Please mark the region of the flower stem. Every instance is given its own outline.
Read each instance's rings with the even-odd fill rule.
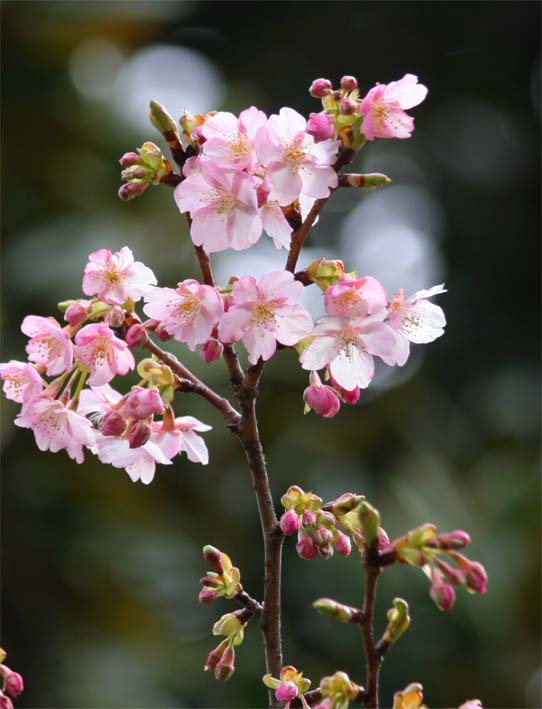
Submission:
[[[365,705],[367,709],[379,709],[379,675],[382,662],[382,658],[376,647],[374,632],[374,622],[375,602],[378,579],[381,572],[380,566],[372,561],[372,550],[368,549],[365,554],[364,563],[366,580],[362,613],[363,620],[361,624],[363,637],[366,663],[366,696]]]

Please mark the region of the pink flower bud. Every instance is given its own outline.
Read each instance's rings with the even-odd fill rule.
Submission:
[[[344,98],[340,101],[339,108],[339,113],[343,115],[351,115],[359,111],[359,103],[353,99],[349,98]]]
[[[133,423],[129,430],[129,447],[133,449],[143,446],[149,441],[151,434],[151,427],[146,423],[138,421]]]
[[[0,693],[0,709],[14,709],[13,704],[11,700],[8,696],[5,695]]]
[[[123,415],[116,411],[110,411],[104,418],[101,427],[101,433],[105,436],[121,436],[125,431],[127,427],[127,422]]]
[[[129,182],[121,186],[118,192],[119,198],[124,201],[128,201],[135,198],[139,196],[146,190],[150,183],[141,183]]]
[[[378,539],[378,543],[377,548],[380,550],[385,548],[389,546],[390,542],[389,537],[386,531],[380,526],[377,533]]]
[[[121,173],[121,180],[144,179],[152,176],[152,171],[142,165],[134,165],[124,169]]]
[[[451,532],[438,535],[438,541],[440,542],[441,548],[448,549],[461,549],[467,546],[471,543],[471,538],[467,532],[460,530],[456,530]]]
[[[355,405],[358,401],[360,397],[361,391],[359,387],[357,387],[353,390],[350,391],[345,389],[338,384],[332,376],[330,376],[330,382],[331,384],[338,394],[343,402],[351,405]]]
[[[322,524],[326,524],[329,526],[333,526],[337,521],[335,517],[332,512],[324,511],[320,510],[318,514],[319,514],[319,520]]]
[[[205,363],[209,364],[220,358],[224,349],[222,344],[217,339],[211,338],[205,343],[200,347],[200,354],[201,358]]]
[[[291,681],[284,681],[276,688],[275,693],[276,699],[281,702],[287,703],[295,699],[298,695],[298,689],[295,684]]]
[[[64,317],[65,321],[69,323],[69,325],[75,326],[82,322],[86,317],[89,311],[90,304],[83,301],[77,301],[69,306],[66,311]]]
[[[228,646],[224,652],[220,660],[215,667],[215,676],[217,680],[223,682],[228,680],[233,674],[235,670],[235,653],[232,647]]]
[[[317,372],[312,371],[310,377],[310,385],[305,389],[303,397],[306,405],[309,409],[326,418],[330,418],[336,415],[340,408],[340,399],[334,390],[330,387],[322,384]]]
[[[358,83],[355,77],[346,75],[341,78],[340,82],[340,86],[344,91],[351,92],[355,90],[358,86]]]
[[[140,160],[140,156],[135,152],[126,152],[119,160],[120,165],[124,168],[129,167],[135,164]]]
[[[3,690],[9,693],[12,697],[16,697],[22,692],[24,688],[24,684],[22,676],[18,673],[10,670],[4,673],[4,679]],[[5,668],[6,670],[9,668]]]
[[[467,588],[472,591],[477,593],[484,594],[487,592],[487,574],[483,566],[477,562],[470,562],[470,566],[465,575]]]
[[[146,389],[137,386],[132,388],[125,401],[124,411],[126,415],[139,420],[147,419],[154,414],[161,415],[165,410],[163,402],[157,389],[153,388]]]
[[[335,134],[335,130],[332,117],[328,114],[324,113],[311,113],[306,128],[306,132],[313,136],[314,140],[318,142],[325,140],[332,139]]]
[[[215,589],[204,587],[200,591],[198,599],[201,604],[209,604],[213,602],[216,598],[218,593]]]
[[[314,542],[319,546],[327,546],[332,540],[333,536],[331,531],[325,527],[319,524],[313,536]]]
[[[141,347],[147,343],[148,339],[148,334],[146,328],[142,324],[136,323],[129,327],[125,334],[125,340],[127,344],[131,347]]]
[[[311,510],[304,510],[302,517],[302,523],[304,527],[314,527],[317,522],[317,516],[315,512]]]
[[[330,80],[323,78],[319,78],[312,82],[309,91],[310,95],[315,98],[322,98],[328,94],[332,89],[332,84]]]
[[[438,562],[438,566],[443,575],[447,582],[453,585],[464,585],[466,582],[465,575],[461,570],[454,567],[446,562],[439,560]]]
[[[301,531],[298,534],[298,541],[296,545],[296,550],[299,556],[303,559],[309,560],[315,558],[318,553],[318,549],[314,541],[311,536]]]
[[[116,328],[120,327],[124,322],[125,318],[125,314],[120,306],[116,305],[105,315],[104,320],[111,328]]]
[[[204,668],[206,671],[210,669],[214,669],[222,657],[224,652],[228,645],[228,639],[225,639],[215,648],[210,652],[207,658]]]
[[[323,546],[319,546],[318,548],[318,552],[322,558],[327,559],[332,557],[334,552],[333,545],[330,543]]]
[[[159,323],[156,327],[155,329],[155,333],[158,338],[162,341],[164,342],[168,341],[172,339],[172,335],[169,334],[165,329],[163,323]]]
[[[218,588],[221,584],[221,582],[216,578],[207,575],[203,577],[202,577],[199,582],[200,584],[214,588]]]
[[[342,556],[347,557],[351,552],[351,542],[350,537],[345,534],[341,532],[337,532],[337,537],[335,543],[335,548]]]
[[[440,610],[447,611],[451,610],[453,608],[455,601],[455,592],[452,586],[443,582],[442,578],[437,570],[433,566],[432,573],[432,584],[429,593],[430,596],[436,605]]]
[[[280,526],[282,531],[285,536],[289,536],[293,534],[299,530],[300,526],[300,519],[293,509],[290,509],[281,516],[280,521]]]
[[[203,549],[204,558],[207,562],[213,566],[214,571],[219,574],[223,574],[224,568],[223,570],[221,559],[221,552],[216,548],[210,545],[206,545]]]

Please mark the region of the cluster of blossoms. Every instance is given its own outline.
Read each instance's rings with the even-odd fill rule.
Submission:
[[[16,697],[24,690],[24,682],[22,676],[18,673],[14,671],[4,664],[0,664],[0,674],[2,678],[2,687],[0,691],[0,709],[13,709],[13,704],[10,697]],[[0,663],[3,663],[7,653],[0,647]]]

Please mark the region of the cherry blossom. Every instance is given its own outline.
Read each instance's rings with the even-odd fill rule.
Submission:
[[[238,118],[231,113],[225,112],[219,112],[207,119],[201,128],[201,132],[206,141],[203,145],[203,155],[220,167],[238,170],[246,169],[250,174],[254,173],[259,164],[254,147],[254,139],[259,128],[264,125],[267,119],[266,114],[254,107],[242,111]]]
[[[228,248],[242,250],[251,247],[260,237],[263,229],[257,201],[256,184],[253,178],[243,171],[225,171],[213,163],[204,163],[202,171],[194,171],[175,188],[174,198],[181,213],[189,212],[192,219],[190,234],[194,244],[202,247],[209,253],[222,251]]]
[[[149,484],[153,480],[157,463],[170,466],[171,461],[162,451],[160,447],[150,440],[142,446],[135,448],[131,448],[128,438],[107,437],[96,431],[96,445],[93,451],[103,463],[110,464],[117,468],[124,468],[133,482],[140,481],[145,484]]]
[[[356,318],[324,317],[317,324],[311,336],[311,341],[301,355],[300,360],[303,368],[307,370],[319,370],[329,365],[330,372],[335,381],[346,390],[351,391],[357,387],[366,388],[370,383],[374,375],[374,366],[373,355],[388,358],[392,356],[396,345],[396,336],[392,329],[383,322],[387,314],[386,309],[381,310],[366,318]]]
[[[83,447],[92,448],[95,443],[95,436],[91,422],[79,413],[70,409],[63,402],[44,396],[37,396],[27,402],[16,419],[15,424],[21,428],[32,428],[38,448],[42,451],[49,450],[54,453],[66,448],[70,457],[80,463],[84,461]]]
[[[146,303],[143,310],[149,317],[160,321],[162,328],[177,340],[186,343],[193,352],[197,345],[206,343],[210,338],[214,327],[218,322],[223,313],[223,301],[218,291],[213,287],[201,284],[193,279],[188,279],[179,283],[177,289],[167,288],[156,288],[145,296]]]
[[[405,299],[402,289],[398,290],[389,304],[389,314],[387,320],[388,324],[398,333],[396,349],[389,363],[401,366],[407,361],[410,349],[410,342],[421,344],[432,342],[443,334],[446,321],[443,311],[440,307],[426,300],[432,296],[446,292],[443,283],[426,290],[420,290]]]
[[[40,394],[44,388],[44,382],[34,366],[25,362],[21,362],[14,360],[7,363],[0,363],[0,377],[4,383],[3,390],[6,397],[7,398],[18,403],[23,403],[32,398]]]
[[[73,361],[73,346],[68,334],[54,318],[29,315],[25,317],[21,326],[21,331],[31,338],[26,347],[26,351],[31,361],[46,368],[46,375],[55,376],[71,369]]]
[[[269,359],[276,351],[277,342],[291,347],[307,335],[312,328],[312,319],[303,306],[294,304],[303,292],[303,286],[295,280],[293,274],[285,271],[268,273],[258,281],[253,276],[244,276],[234,283],[232,291],[232,305],[222,318],[218,329],[219,339],[226,344],[242,340],[248,352],[250,363],[255,364],[261,356],[264,361]]]
[[[75,338],[76,348],[75,352],[77,360],[90,369],[90,376],[88,381],[91,386],[97,386],[108,383],[117,374],[123,375],[135,367],[135,360],[126,343],[115,336],[114,332],[104,323],[88,324],[78,332]]]
[[[266,165],[265,180],[271,191],[270,197],[282,206],[289,205],[297,199],[301,193],[312,199],[327,197],[338,184],[337,174],[333,167],[336,161],[338,150],[340,145],[339,141],[326,140],[318,142],[306,131],[307,125],[305,118],[291,108],[285,107],[269,118],[267,124],[259,130],[256,136],[256,147],[260,161]]]
[[[362,130],[367,140],[371,141],[377,138],[409,138],[414,128],[414,119],[404,111],[419,105],[425,98],[428,91],[426,87],[418,83],[417,75],[407,74],[400,80],[387,84],[378,84],[370,90],[361,103],[361,112],[363,116]]]
[[[325,292],[325,306],[329,315],[356,317],[364,317],[379,309],[386,307],[387,303],[387,296],[384,288],[377,279],[367,276],[362,278],[354,278],[346,277],[339,281],[336,285],[328,287]]]
[[[172,458],[184,451],[190,461],[207,465],[209,458],[208,452],[205,442],[196,432],[210,431],[212,427],[205,424],[191,416],[181,416],[171,421],[166,417],[163,425],[154,422],[151,441],[157,444],[168,458]]]
[[[125,246],[119,252],[113,253],[107,249],[101,249],[90,254],[88,263],[84,270],[83,283],[82,287],[85,294],[90,296],[95,295],[101,300],[112,305],[122,305],[129,298],[136,302],[158,283],[152,270],[140,262],[135,261],[131,250]]]

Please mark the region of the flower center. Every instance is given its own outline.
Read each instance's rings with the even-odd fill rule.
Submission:
[[[234,212],[238,205],[237,197],[232,193],[221,190],[213,190],[211,197],[212,205],[217,214],[230,214]]]
[[[265,302],[267,303],[259,303],[254,306],[252,316],[254,321],[263,326],[268,327],[274,324],[275,320],[275,309],[273,303]]]
[[[120,278],[120,274],[115,269],[109,268],[104,271],[103,278],[108,285],[113,286],[119,283],[121,279]]]
[[[289,168],[292,172],[297,173],[303,166],[307,160],[307,155],[304,150],[294,143],[286,150],[285,154],[286,162]]]
[[[189,321],[195,318],[201,310],[201,300],[196,296],[186,296],[183,300],[178,303],[176,307],[176,316],[185,321]]]

